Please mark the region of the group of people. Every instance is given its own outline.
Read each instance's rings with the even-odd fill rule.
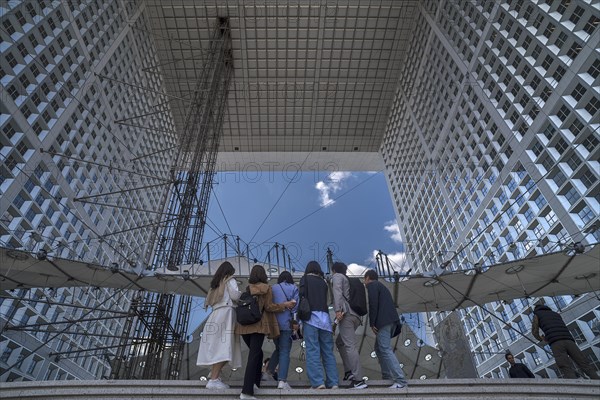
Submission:
[[[254,399],[255,390],[260,387],[263,373],[263,345],[265,337],[272,339],[275,345],[275,350],[266,366],[266,374],[273,376],[277,370],[278,389],[291,389],[287,379],[293,338],[298,338],[298,322],[301,323],[306,352],[306,370],[311,387],[315,389],[339,388],[339,380],[334,351],[334,336],[337,329],[336,346],[340,353],[345,373],[343,380],[349,381],[352,388],[359,389],[368,387],[362,376],[356,330],[362,323],[362,318],[350,305],[350,281],[346,275],[347,266],[340,262],[333,263],[332,293],[335,322],[331,321],[328,302],[329,288],[319,262],[310,261],[297,287],[294,283],[292,275],[287,271],[280,273],[276,284],[270,286],[264,266],[254,265],[250,272],[247,291],[258,299],[258,306],[262,312],[259,322],[242,326],[236,319],[236,305],[242,294],[234,277],[235,269],[229,262],[222,263],[213,277],[204,307],[213,307],[205,325],[198,354],[197,365],[212,367],[206,387],[210,389],[225,389],[230,387],[221,380],[221,370],[228,361],[233,369],[242,367],[241,345],[240,336],[249,349],[240,399]],[[389,290],[378,279],[376,271],[368,270],[364,277],[369,303],[368,309],[370,326],[376,336],[375,349],[384,379],[389,379],[394,382],[391,388],[403,388],[407,386],[406,378],[391,346],[391,338],[399,332],[399,316]],[[301,299],[309,305],[310,315],[300,322],[294,317]]]
[[[254,265],[250,273],[247,291],[257,299],[260,318],[257,322],[243,325],[236,321],[236,305],[242,294],[234,277],[235,269],[229,262],[222,263],[213,277],[204,307],[213,307],[205,325],[198,354],[197,365],[212,367],[206,387],[210,389],[225,389],[230,387],[220,379],[222,368],[229,362],[233,370],[242,367],[241,338],[249,348],[240,399],[255,399],[254,393],[260,386],[263,375],[277,378],[279,389],[292,389],[287,381],[292,342],[303,335],[306,352],[306,372],[313,389],[339,388],[339,380],[334,351],[334,337],[337,329],[335,344],[340,354],[345,372],[343,380],[350,382],[350,387],[360,389],[368,387],[362,375],[356,330],[362,323],[362,316],[351,303],[351,283],[347,275],[347,266],[340,262],[333,263],[331,285],[335,323],[331,321],[329,310],[329,288],[319,262],[310,261],[297,287],[289,271],[281,272],[275,285],[270,286],[264,266]],[[407,386],[407,381],[391,345],[391,339],[400,332],[399,316],[389,290],[380,282],[376,270],[367,270],[364,277],[368,300],[369,324],[375,335],[375,350],[383,378],[394,382],[390,388],[400,389]],[[543,304],[535,306],[532,324],[533,336],[550,345],[558,367],[565,378],[577,378],[571,359],[592,379],[599,379],[598,375],[579,349],[560,315]],[[524,364],[516,363],[513,355],[509,353],[505,356],[511,366],[509,373],[511,377],[536,377]],[[301,300],[308,303],[308,315],[303,318],[301,335],[295,315]],[[273,340],[276,348],[270,359],[263,361],[263,344],[266,337]],[[540,327],[545,335],[539,334]]]

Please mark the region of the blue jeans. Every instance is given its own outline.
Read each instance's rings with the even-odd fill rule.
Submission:
[[[379,329],[376,335],[375,347],[375,351],[377,355],[381,370],[383,379],[390,379],[397,383],[405,385],[407,384],[405,376],[397,358],[395,355],[391,345],[391,334],[394,323],[385,326]]]
[[[291,339],[292,331],[290,330],[281,330],[278,338],[274,339],[274,343],[276,348],[274,352],[272,353],[271,358],[267,367],[268,372],[274,375],[275,370],[278,364],[279,368],[277,375],[277,379],[281,381],[287,381],[288,372],[290,361],[290,354],[292,343],[292,337]]]
[[[306,368],[308,377],[312,387],[317,387],[324,384],[329,388],[338,385],[338,379],[337,366],[333,350],[333,333],[320,329],[308,324],[304,324],[304,339],[306,347]],[[325,380],[323,374],[323,370],[325,370]]]

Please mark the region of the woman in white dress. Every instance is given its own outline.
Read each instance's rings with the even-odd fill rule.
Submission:
[[[226,363],[230,362],[233,369],[240,368],[242,364],[240,335],[235,334],[236,316],[235,309],[236,303],[241,295],[237,282],[233,277],[235,270],[231,263],[223,262],[217,270],[211,282],[211,287],[205,301],[205,308],[212,306],[212,311],[205,324],[200,343],[197,362],[199,366],[212,365],[211,372],[206,388],[211,389],[226,389],[230,387],[221,381],[220,376],[221,371]]]

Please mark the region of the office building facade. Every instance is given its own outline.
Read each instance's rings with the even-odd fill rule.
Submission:
[[[411,45],[400,79],[381,149],[386,167],[388,183],[408,257],[415,269],[421,272],[446,264],[449,269],[473,268],[566,249],[574,242],[590,245],[600,241],[598,226],[600,210],[599,184],[600,62],[599,4],[591,1],[513,1],[429,1],[419,5]],[[550,353],[531,342],[532,299],[525,298],[504,304],[499,302],[460,311],[479,376],[508,377],[503,352],[510,351],[541,376],[557,377],[558,373]],[[554,309],[564,310],[569,328],[587,356],[599,369],[600,307],[597,298],[589,296],[546,299]],[[431,313],[430,322],[436,325],[446,315]]]
[[[175,144],[174,126],[166,97],[160,95],[164,81],[155,54],[152,36],[148,35],[143,15],[143,3],[131,1],[4,1],[0,4],[2,47],[1,67],[2,113],[0,203],[0,238],[2,246],[46,253],[48,257],[70,258],[103,265],[135,268],[145,257],[154,229],[154,221],[162,208],[172,155],[167,149]],[[91,281],[89,287],[53,289],[16,290],[1,298],[0,380],[101,379],[110,371],[110,356],[119,342],[131,292],[98,288]]]

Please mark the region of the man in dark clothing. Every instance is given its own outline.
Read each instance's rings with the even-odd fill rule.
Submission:
[[[569,330],[559,314],[550,309],[549,307],[543,304],[537,304],[534,309],[534,317],[532,323],[532,334],[536,339],[549,343],[558,367],[565,379],[576,379],[577,375],[571,361],[576,363],[590,379],[600,379],[597,373],[575,342]],[[544,332],[544,336],[539,334],[539,327]]]
[[[509,370],[509,374],[511,378],[535,378],[535,376],[529,369],[525,364],[515,362],[514,356],[510,353],[507,353],[505,356],[506,359],[511,366]]]
[[[364,276],[364,279],[368,294],[369,310],[369,321],[372,329],[376,336],[375,346],[375,350],[381,369],[383,379],[392,379],[395,383],[389,388],[403,388],[407,387],[407,382],[405,376],[392,348],[391,343],[392,333],[399,322],[399,317],[390,292],[378,279],[377,271],[371,270],[367,270]]]

